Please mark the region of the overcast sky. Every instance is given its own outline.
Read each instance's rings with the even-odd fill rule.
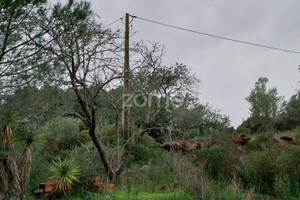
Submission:
[[[229,115],[233,126],[237,126],[249,116],[249,106],[245,99],[249,94],[258,78],[264,76],[270,79],[269,87],[276,86],[280,95],[288,99],[294,94],[299,87],[300,75],[298,68],[300,61],[300,55],[240,44],[169,28],[136,19],[132,21],[133,30],[138,32],[131,40],[146,40],[158,42],[166,46],[165,64],[172,64],[178,62],[183,63],[190,67],[202,82],[198,89],[200,102],[207,102],[215,108],[221,109],[223,114]],[[300,5],[300,0],[91,0],[92,8],[100,17],[101,22],[105,25],[125,15],[125,13],[186,28],[236,39],[293,50],[300,51],[300,19],[299,15]],[[123,24],[119,22],[111,26],[112,29],[123,28]]]

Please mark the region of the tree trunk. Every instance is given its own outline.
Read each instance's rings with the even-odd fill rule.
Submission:
[[[4,197],[4,193],[6,193],[8,198],[19,198],[21,189],[20,188],[20,182],[18,170],[18,167],[16,163],[14,155],[10,152],[14,151],[14,148],[12,140],[12,131],[10,125],[7,125],[2,129],[1,134],[0,140],[2,144],[1,149],[3,151],[2,155],[3,154],[0,158],[0,180],[3,181],[0,185],[1,186],[0,193],[0,199]]]
[[[5,156],[1,155],[0,160],[0,200],[3,200],[4,199],[4,195],[8,189],[8,179],[5,167],[3,162],[5,158],[3,157]]]
[[[8,175],[8,196],[11,198],[19,198],[21,193],[20,182],[19,176],[17,163],[16,163],[14,155],[10,154],[9,154],[6,159],[5,164],[6,171]]]
[[[93,142],[97,149],[105,169],[107,175],[110,181],[112,181],[114,177],[114,174],[111,167],[109,162],[106,156],[105,151],[101,143],[97,137],[95,132],[96,126],[96,119],[95,112],[96,111],[92,110],[92,122],[90,127],[89,128],[89,134],[92,139]]]
[[[108,160],[106,156],[105,151],[102,145],[96,136],[94,130],[90,130],[89,132],[90,136],[91,137],[94,144],[96,146],[97,150],[100,155],[101,160],[104,166],[106,173],[106,174],[110,180],[113,180],[114,175]]]
[[[21,162],[20,175],[20,181],[21,193],[21,197],[23,198],[25,197],[29,182],[30,176],[31,165],[32,159],[32,154],[30,146],[31,145],[27,146],[26,147],[23,153]]]

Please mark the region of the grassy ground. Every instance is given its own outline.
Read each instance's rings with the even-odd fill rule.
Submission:
[[[133,192],[129,193],[125,191],[121,191],[117,190],[117,191],[110,193],[103,193],[99,194],[95,193],[75,194],[70,194],[65,196],[63,199],[81,200],[86,199],[109,200],[179,200],[183,199],[192,200],[194,199],[194,197],[186,193],[165,192]]]

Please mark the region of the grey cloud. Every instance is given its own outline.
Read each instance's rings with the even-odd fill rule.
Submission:
[[[199,90],[201,102],[207,102],[216,107],[223,110],[224,114],[230,115],[233,125],[237,126],[249,115],[248,106],[245,98],[254,86],[255,81],[261,76],[267,76],[270,80],[270,87],[276,86],[280,94],[288,98],[295,93],[295,88],[300,79],[300,74],[297,70],[300,63],[300,55],[292,54],[272,50],[238,44],[226,41],[185,32],[164,27],[135,19],[132,24],[134,30],[138,32],[133,39],[137,40],[141,39],[160,42],[166,46],[165,64],[182,62],[188,65],[198,75],[202,82]],[[300,51],[300,28],[299,14],[300,4],[299,0],[220,0],[211,1],[205,0],[151,0],[91,0],[95,12],[101,16],[101,20],[105,25],[122,16],[127,12],[143,17],[183,27],[251,42],[255,42]],[[116,24],[111,28],[123,28],[123,23]]]

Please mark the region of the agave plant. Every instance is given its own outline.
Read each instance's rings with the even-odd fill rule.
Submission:
[[[59,196],[66,192],[70,191],[71,190],[74,183],[75,182],[79,182],[80,169],[74,162],[74,160],[63,160],[59,159],[57,162],[53,161],[53,165],[50,167],[50,171],[54,174],[49,178],[52,179],[58,180],[58,181],[54,188],[53,192],[54,194]]]

